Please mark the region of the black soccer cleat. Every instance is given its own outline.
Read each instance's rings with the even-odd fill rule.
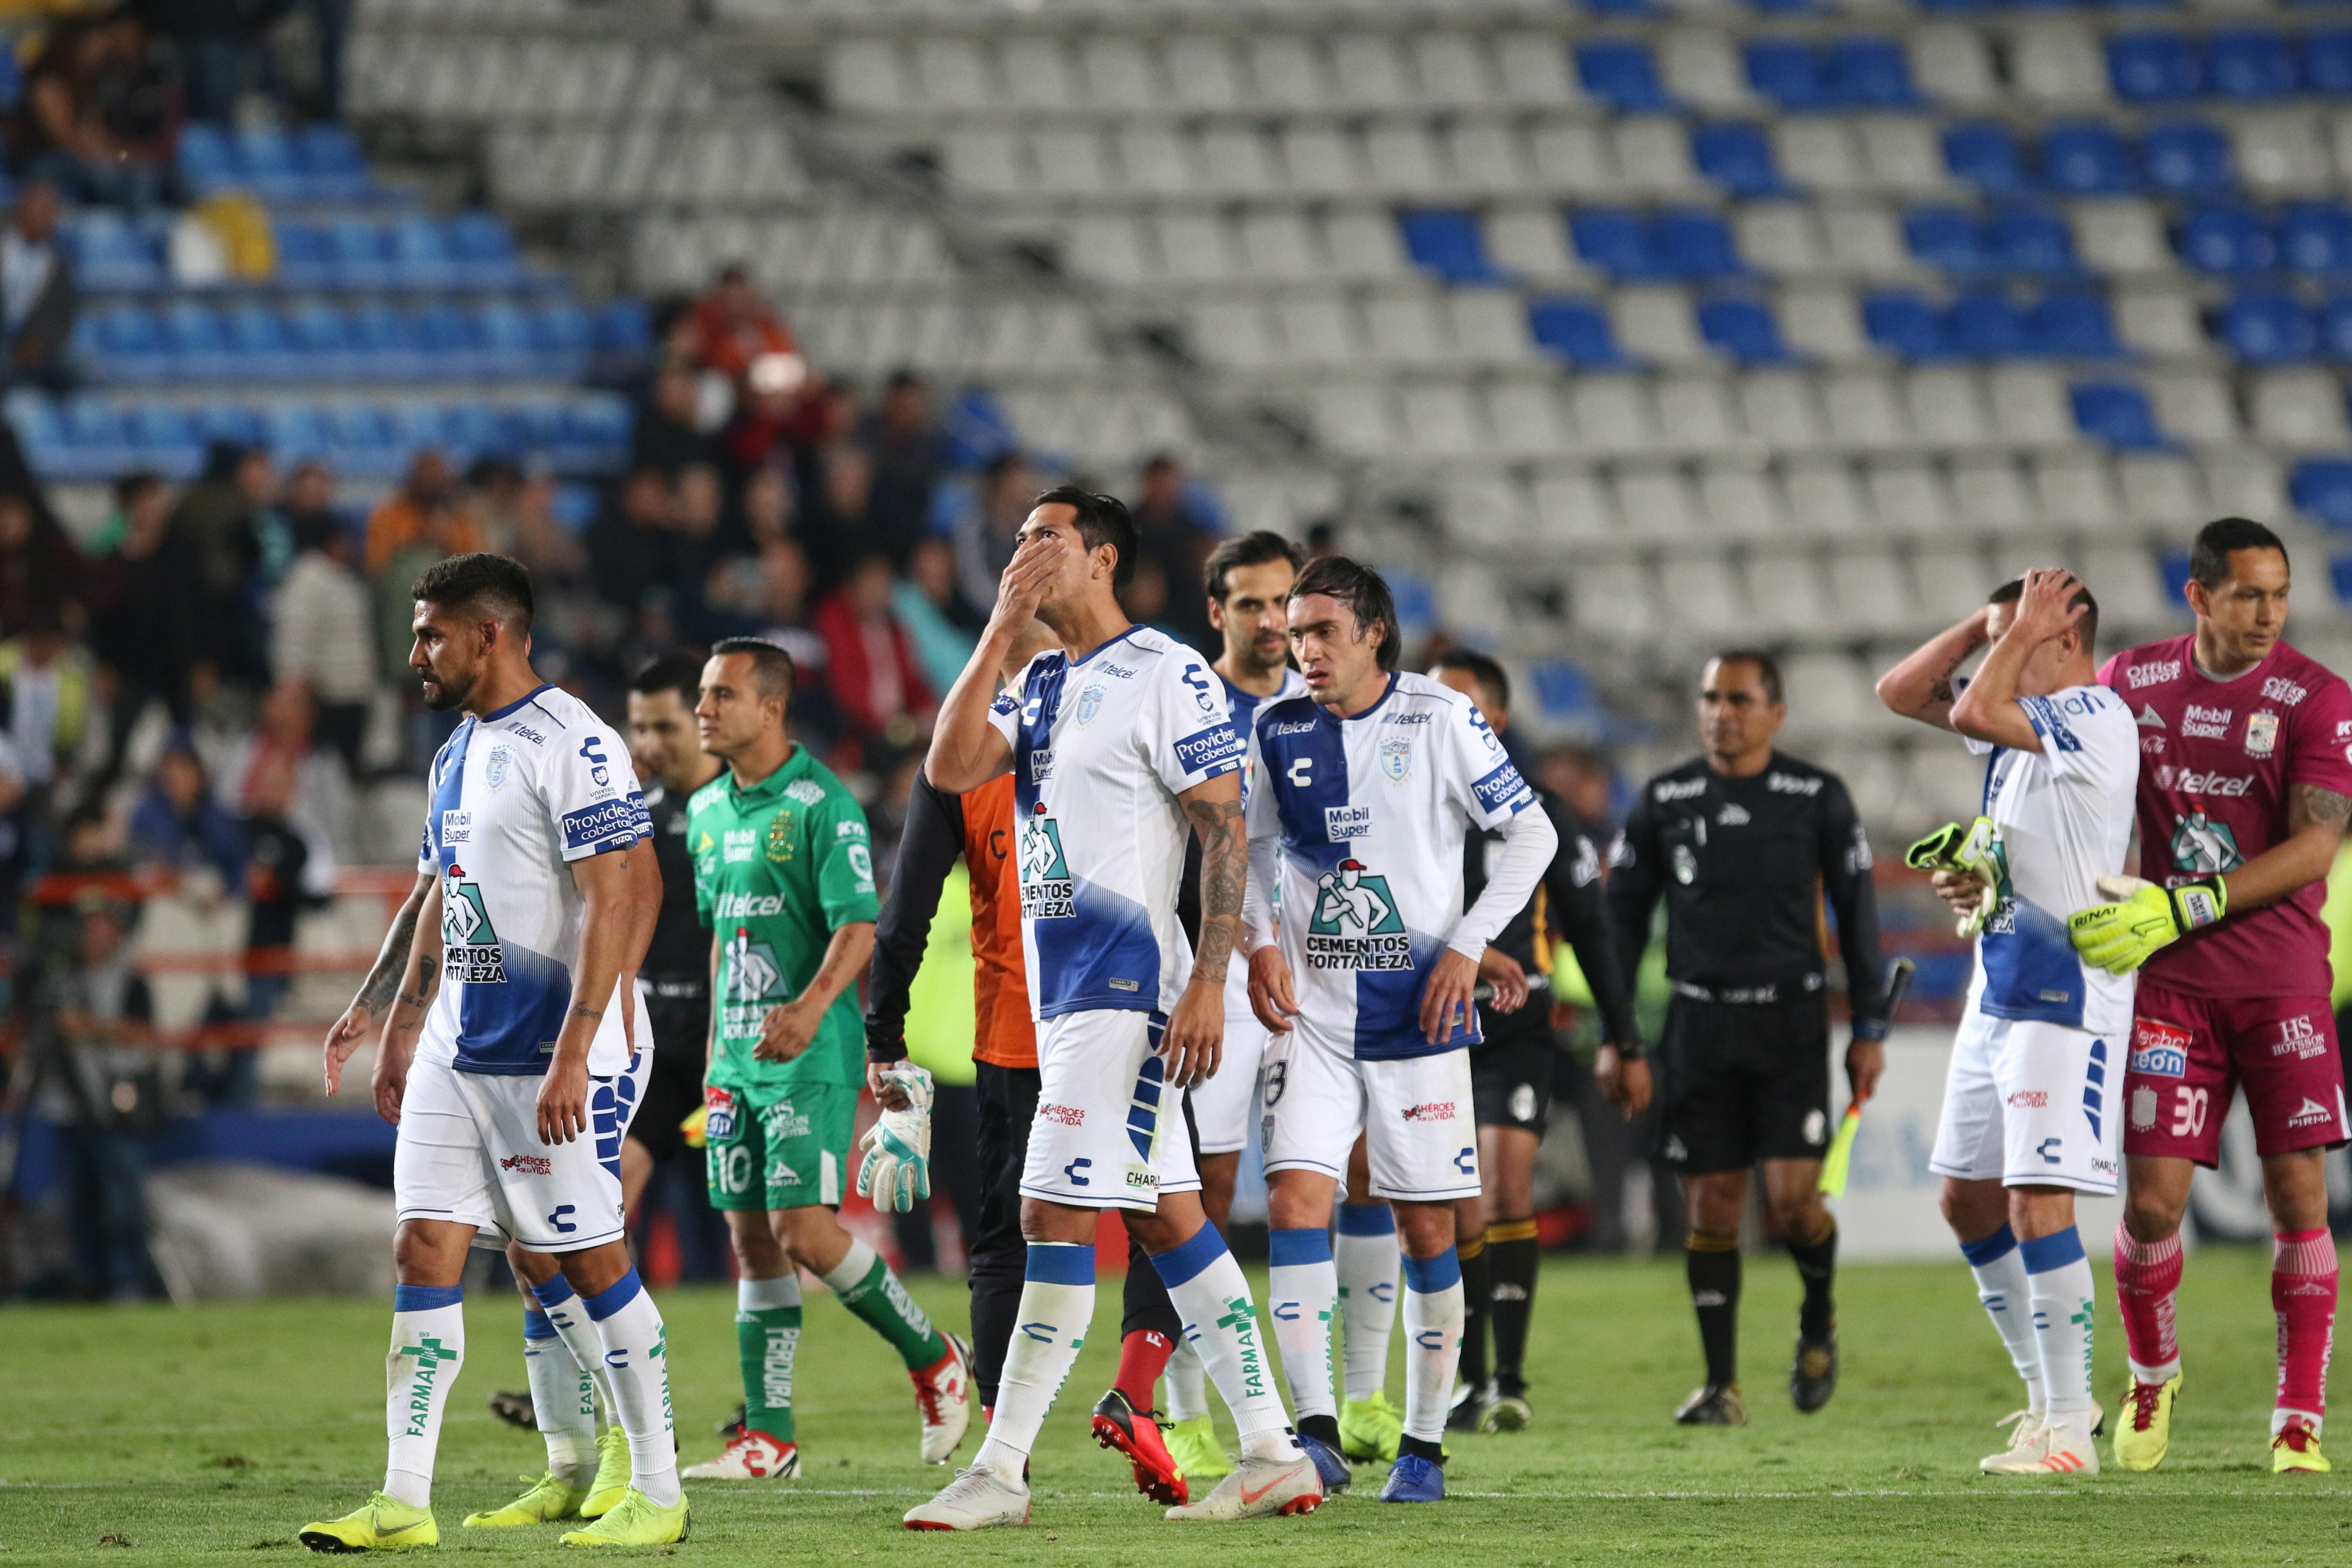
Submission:
[[[1483,1388],[1465,1382],[1457,1384],[1453,1395],[1444,1426],[1446,1431],[1474,1433],[1478,1430],[1486,1391]]]
[[[491,1413],[509,1425],[526,1431],[537,1431],[535,1408],[532,1396],[529,1392],[500,1391],[493,1394],[488,1402]]]
[[[1747,1417],[1736,1382],[1728,1384],[1707,1384],[1697,1390],[1675,1411],[1674,1418],[1677,1424],[1691,1426],[1743,1426],[1747,1425]]]
[[[730,1441],[743,1434],[748,1412],[748,1404],[739,1401],[731,1415],[726,1420],[716,1425],[716,1429],[721,1436]]]
[[[1809,1414],[1817,1412],[1829,1402],[1837,1385],[1839,1364],[1837,1344],[1834,1337],[1818,1342],[1799,1338],[1790,1376],[1790,1397],[1798,1412]]]

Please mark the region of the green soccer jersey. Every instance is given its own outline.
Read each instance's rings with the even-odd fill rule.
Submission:
[[[816,973],[834,931],[845,924],[877,920],[878,907],[866,819],[838,777],[798,745],[782,766],[754,787],[740,790],[730,769],[691,797],[688,824],[698,919],[717,937],[719,952],[714,1010],[716,1041],[710,1081],[753,1090],[817,1083],[851,1085],[864,1082],[864,1036],[854,985],[829,1007],[807,1051],[789,1063],[757,1061],[751,1054],[768,1011],[799,994]]]

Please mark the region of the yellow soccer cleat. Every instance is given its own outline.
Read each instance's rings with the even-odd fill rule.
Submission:
[[[1363,1399],[1350,1399],[1344,1402],[1338,1422],[1344,1456],[1354,1462],[1393,1463],[1398,1457],[1402,1431],[1402,1414],[1387,1400],[1383,1390],[1378,1390]]]
[[[665,1545],[685,1541],[690,1531],[690,1516],[688,1502],[683,1497],[676,1506],[665,1509],[654,1504],[640,1491],[632,1487],[607,1513],[583,1530],[567,1532],[561,1537],[562,1545],[595,1547]]]
[[[429,1509],[415,1508],[379,1491],[357,1510],[338,1519],[308,1524],[298,1532],[298,1541],[311,1551],[331,1552],[404,1550],[438,1545],[437,1523]]]
[[[632,1475],[631,1463],[625,1433],[618,1425],[608,1426],[597,1438],[600,1460],[597,1472],[578,1511],[580,1517],[591,1520],[601,1518],[618,1504],[627,1489]]]
[[[1233,1471],[1235,1464],[1218,1440],[1211,1416],[1200,1415],[1169,1425],[1163,1434],[1168,1450],[1187,1480],[1212,1483]]]
[[[2274,1439],[2272,1447],[2274,1473],[2328,1473],[2332,1468],[2321,1450],[2317,1432],[2303,1421],[2290,1420]]]
[[[462,1522],[465,1528],[502,1528],[551,1522],[578,1516],[586,1492],[567,1484],[551,1471],[539,1479],[516,1500],[499,1509],[467,1515]]]
[[[2170,1418],[2183,1378],[2179,1372],[2161,1384],[2131,1383],[2119,1406],[2117,1433],[2112,1445],[2117,1465],[2126,1471],[2143,1472],[2156,1469],[2168,1452]]]

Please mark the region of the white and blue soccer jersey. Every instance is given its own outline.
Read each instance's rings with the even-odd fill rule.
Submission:
[[[1281,688],[1269,697],[1260,698],[1225,680],[1223,684],[1235,731],[1245,742],[1254,731],[1256,714],[1265,707],[1305,695],[1307,689],[1303,677],[1294,668],[1286,668]],[[1225,1010],[1229,1022],[1246,1019],[1262,1033],[1263,1026],[1255,1025],[1247,990],[1247,963],[1237,951],[1228,969],[1225,994]],[[1256,781],[1246,765],[1244,777],[1244,805]],[[1228,1050],[1234,1044],[1229,1032]]]
[[[2139,756],[2137,728],[2126,700],[2102,685],[2082,685],[2018,700],[2042,742],[2040,752],[2011,751],[1970,739],[1969,751],[1988,756],[1981,810],[1995,826],[2003,866],[1999,904],[1979,939],[1969,1006],[1995,1017],[2058,1024],[2117,1039],[2129,1037],[2135,982],[2084,962],[2070,942],[2069,913],[2101,901],[2096,879],[2123,872],[2133,825]]]
[[[999,694],[990,720],[1013,746],[1016,848],[1026,967],[1033,1013],[1039,1020],[1090,1010],[1171,1011],[1189,981],[1192,955],[1176,912],[1189,827],[1176,797],[1183,791],[1244,767],[1244,742],[1231,721],[1222,680],[1197,652],[1150,627],[1136,626],[1077,660],[1058,649],[1037,656],[1014,689]]]
[[[439,877],[442,900],[443,982],[423,1026],[419,1049],[466,1072],[515,1076],[544,1074],[573,998],[570,964],[577,952],[584,910],[569,863],[651,837],[651,826],[628,751],[611,728],[577,699],[551,686],[543,687],[488,716],[465,719],[436,756],[430,774],[431,795],[419,868]],[[591,1075],[608,1078],[625,1070],[631,1051],[622,1007],[598,998],[604,1010],[588,1059]]]
[[[1397,673],[1386,695],[1366,711],[1342,721],[1304,695],[1262,707],[1252,740],[1255,787],[1247,814],[1254,844],[1277,836],[1282,853],[1279,941],[1290,967],[1301,1022],[1361,1059],[1408,1058],[1450,1050],[1479,1040],[1475,1012],[1441,1043],[1427,1042],[1418,1023],[1421,992],[1464,912],[1463,848],[1470,825],[1495,828],[1538,801],[1470,699],[1421,674]]]

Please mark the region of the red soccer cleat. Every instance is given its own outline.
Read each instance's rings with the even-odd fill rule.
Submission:
[[[1099,1446],[1123,1453],[1132,1461],[1134,1479],[1139,1490],[1150,1500],[1166,1506],[1182,1506],[1190,1500],[1187,1480],[1166,1447],[1151,1411],[1137,1411],[1123,1394],[1115,1388],[1105,1394],[1094,1411],[1091,1431]]]

